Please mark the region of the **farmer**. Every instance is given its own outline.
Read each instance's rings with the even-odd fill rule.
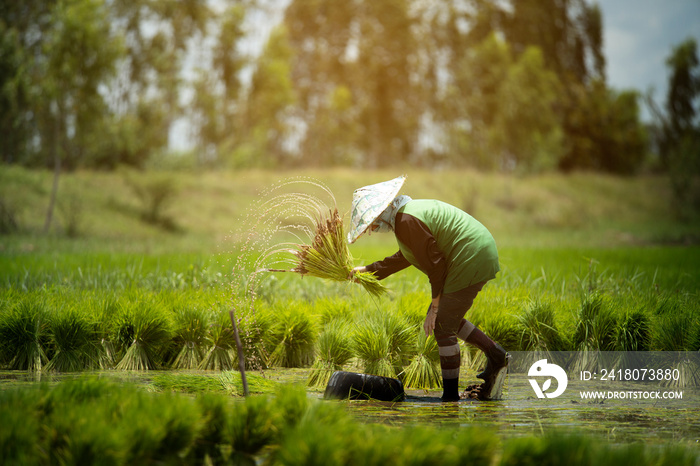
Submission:
[[[360,188],[353,193],[352,216],[348,242],[353,243],[366,232],[394,232],[399,246],[399,252],[366,266],[354,268],[352,272],[373,272],[379,280],[413,265],[428,276],[432,293],[432,300],[423,326],[427,337],[433,331],[438,344],[443,384],[442,401],[456,401],[460,399],[459,388],[460,352],[458,337],[483,351],[487,359],[486,370],[476,376],[484,380],[478,395],[488,397],[499,371],[507,365],[506,351],[464,317],[479,292],[489,280],[494,279],[499,269],[498,254],[493,237],[483,225],[462,210],[437,200],[413,200],[406,195],[396,197],[405,181],[405,175],[392,180]]]

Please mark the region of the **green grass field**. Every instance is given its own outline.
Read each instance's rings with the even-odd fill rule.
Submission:
[[[166,371],[231,371],[238,365],[227,311],[235,307],[246,352],[246,364],[255,377],[274,377],[276,367],[302,371],[302,377],[317,384],[307,389],[318,394],[332,369],[377,370],[421,383],[436,371],[435,347],[418,337],[430,295],[426,277],[410,268],[384,281],[390,292],[382,298],[373,298],[353,283],[335,283],[285,272],[261,275],[252,302],[246,292],[251,262],[260,251],[245,247],[251,225],[263,213],[254,209],[266,195],[266,189],[288,178],[306,177],[330,186],[341,213],[349,210],[353,188],[395,177],[400,173],[341,170],[297,173],[250,172],[236,173],[74,173],[63,176],[54,225],[49,235],[41,233],[51,182],[51,174],[4,166],[0,171],[0,197],[17,227],[0,237],[0,369],[38,374],[62,374],[86,371],[124,372],[160,370],[150,386],[197,385],[196,393],[211,391],[226,381],[169,378]],[[664,177],[617,178],[594,174],[548,175],[522,178],[468,171],[447,173],[410,171],[403,192],[415,198],[438,198],[454,204],[473,214],[492,231],[499,247],[501,273],[482,291],[468,317],[509,350],[619,350],[700,351],[700,221],[677,221]],[[373,235],[350,246],[358,266],[395,253],[396,245],[392,235]],[[167,187],[168,199],[150,220],[148,198],[138,197],[135,187]],[[472,377],[481,362],[473,351],[463,348],[463,378]],[[485,464],[496,464],[512,447],[500,445]],[[334,200],[308,183],[303,188],[331,204]],[[261,392],[273,390],[262,383]]]

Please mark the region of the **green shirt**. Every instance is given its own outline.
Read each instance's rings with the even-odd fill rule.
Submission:
[[[412,200],[398,211],[410,215],[423,222],[435,238],[438,248],[447,259],[448,267],[443,292],[452,293],[481,282],[493,279],[500,269],[495,241],[488,229],[467,213],[446,203],[436,200]],[[410,248],[399,240],[399,249],[409,263],[427,273],[419,264]]]

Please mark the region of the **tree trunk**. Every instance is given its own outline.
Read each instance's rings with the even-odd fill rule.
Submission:
[[[46,215],[45,222],[43,230],[45,234],[48,233],[52,222],[53,213],[56,201],[60,175],[61,169],[61,162],[60,153],[57,147],[58,143],[58,135],[59,131],[58,126],[58,119],[54,117],[52,133],[51,150],[54,161],[54,173],[53,182],[48,209]]]

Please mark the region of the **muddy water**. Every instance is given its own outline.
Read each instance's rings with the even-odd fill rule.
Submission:
[[[589,390],[591,385],[576,381],[570,382],[566,394],[554,399],[537,399],[528,381],[522,377],[508,376],[504,390],[503,399],[499,401],[482,401],[474,400],[446,403],[439,403],[440,392],[407,391],[407,401],[400,403],[390,403],[355,401],[349,403],[350,411],[362,422],[379,422],[397,425],[436,424],[455,427],[477,425],[488,427],[507,437],[561,431],[590,434],[612,441],[626,442],[637,441],[660,443],[675,441],[700,445],[700,407],[697,402],[700,397],[698,389],[682,389],[684,399],[678,400],[623,399],[601,400],[584,400],[580,398],[579,390]]]
[[[438,424],[448,426],[480,425],[488,427],[505,436],[529,435],[560,431],[590,434],[612,442],[639,441],[657,443],[678,442],[700,446],[700,352],[674,353],[547,353],[550,363],[541,353],[513,353],[502,397],[499,401],[466,400],[454,403],[440,403],[441,392],[407,391],[407,401],[400,403],[351,402],[351,411],[361,420],[394,424]],[[464,385],[477,382],[464,377]]]

